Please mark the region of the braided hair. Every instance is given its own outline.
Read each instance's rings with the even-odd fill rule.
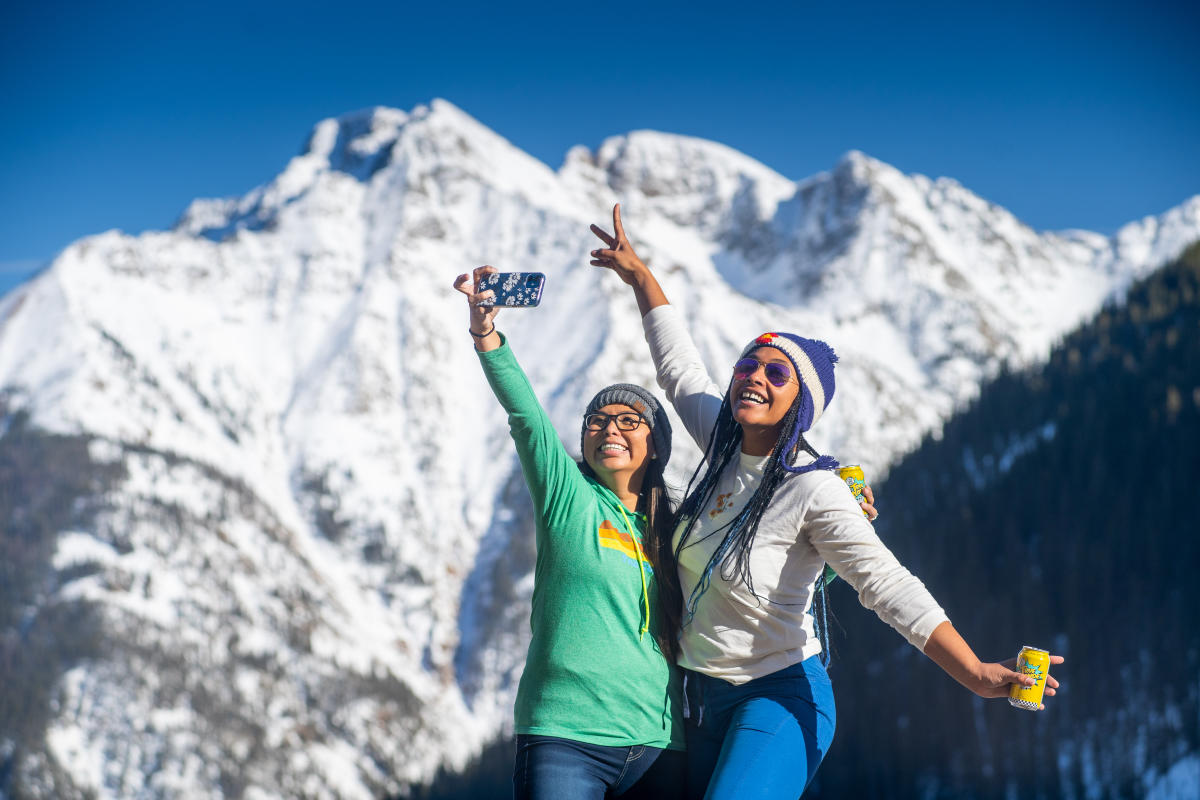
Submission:
[[[760,602],[764,600],[754,589],[750,560],[753,545],[761,519],[782,482],[797,470],[791,463],[802,449],[817,459],[816,468],[830,468],[827,463],[837,464],[826,456],[821,456],[806,440],[798,422],[803,402],[802,392],[798,394],[783,418],[773,450],[779,457],[769,459],[758,487],[739,514],[732,520],[709,536],[725,533],[723,540],[710,557],[700,579],[686,600],[686,613],[679,621],[680,628],[692,620],[700,597],[709,587],[714,569],[725,581],[741,581]],[[676,565],[683,550],[688,544],[700,515],[710,502],[724,469],[739,453],[743,435],[742,427],[733,419],[729,388],[727,388],[702,461],[689,480],[685,500],[677,512],[677,525],[684,526],[672,555]],[[825,580],[819,577],[815,586],[813,608],[817,636],[823,641],[824,662],[828,665],[827,599],[824,592]],[[821,618],[815,616],[819,605]]]

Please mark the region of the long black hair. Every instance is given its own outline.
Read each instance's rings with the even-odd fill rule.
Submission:
[[[687,621],[694,614],[696,603],[709,586],[713,570],[719,568],[718,576],[727,581],[742,581],[757,599],[764,599],[755,592],[750,566],[750,554],[760,521],[780,484],[791,474],[788,465],[802,449],[818,458],[818,454],[796,428],[803,400],[801,391],[783,417],[779,435],[772,451],[776,456],[767,462],[761,482],[741,512],[731,522],[709,535],[716,535],[724,531],[724,538],[711,556],[699,581],[686,601]],[[708,505],[724,469],[739,453],[743,435],[742,427],[733,419],[728,387],[702,460],[689,481],[684,501],[677,514],[678,525],[684,526],[672,556],[676,562],[692,534],[700,514]],[[794,441],[788,452],[781,451]]]
[[[655,639],[665,657],[673,664],[679,655],[678,633],[681,628],[683,600],[671,543],[675,517],[675,510],[665,478],[661,459],[651,459],[644,475],[636,512],[645,515],[646,523],[642,541],[643,552],[653,568],[658,588],[658,600],[652,613],[658,613],[660,620]],[[586,461],[582,459],[578,462],[580,472],[598,482],[603,483]]]

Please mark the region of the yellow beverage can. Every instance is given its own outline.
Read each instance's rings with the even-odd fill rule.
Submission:
[[[1009,704],[1022,709],[1036,711],[1042,707],[1042,701],[1050,664],[1050,655],[1048,651],[1030,646],[1024,646],[1017,657],[1016,671],[1024,675],[1034,677],[1035,681],[1034,685],[1028,687],[1014,683],[1010,688]]]
[[[852,492],[856,502],[862,503],[864,499],[865,475],[859,465],[848,465],[835,470],[840,478],[845,481]],[[867,516],[867,512],[863,511],[864,516]]]

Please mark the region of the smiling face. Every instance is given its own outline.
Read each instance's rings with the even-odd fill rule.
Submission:
[[[621,430],[615,419],[610,419],[602,430],[585,429],[583,439],[583,457],[598,477],[612,488],[611,478],[618,473],[633,474],[645,470],[654,451],[650,428],[643,419],[633,430]],[[624,404],[610,404],[597,409],[598,413],[611,416],[628,415],[638,416],[638,412]]]
[[[773,443],[778,437],[783,419],[799,394],[800,386],[790,360],[777,348],[765,346],[754,350],[746,356],[759,362],[754,371],[739,377],[736,373],[729,390],[729,398],[734,420],[742,426],[745,440],[769,438]],[[765,366],[769,364],[777,364],[786,369],[789,379],[780,387],[768,381]]]

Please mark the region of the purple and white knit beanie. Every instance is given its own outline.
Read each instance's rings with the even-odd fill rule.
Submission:
[[[784,467],[793,472],[805,472],[815,469],[833,469],[838,463],[829,456],[821,456],[815,463],[798,469],[789,465],[784,457],[794,448],[802,433],[811,429],[831,402],[835,389],[834,366],[838,359],[832,348],[825,342],[780,332],[766,332],[750,342],[742,352],[741,357],[745,357],[758,348],[766,346],[775,348],[788,357],[799,380],[801,396],[801,405],[795,427],[780,455]]]

